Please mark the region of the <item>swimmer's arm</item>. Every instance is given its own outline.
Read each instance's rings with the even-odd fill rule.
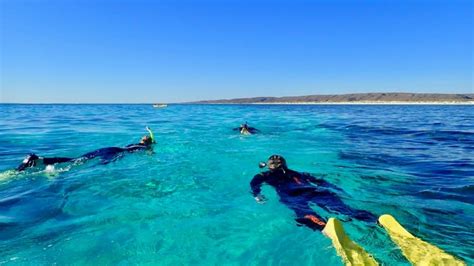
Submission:
[[[329,183],[323,179],[320,179],[313,176],[307,173],[302,173],[301,177],[308,182],[309,182],[313,184],[318,186],[322,186],[327,187],[327,185],[331,183]]]
[[[262,203],[265,201],[265,197],[261,194],[261,187],[265,180],[264,176],[262,174],[258,174],[254,176],[250,183],[252,193],[254,197],[257,202]]]
[[[304,178],[309,182],[318,186],[321,186],[327,188],[331,188],[341,191],[343,190],[341,189],[335,185],[323,179],[319,179],[314,177],[314,176],[305,173],[304,175],[303,173]]]
[[[151,130],[147,125],[146,128],[146,129],[149,133],[150,137],[152,141],[152,143],[156,143],[153,132]]]
[[[322,180],[318,179],[311,175],[307,173],[303,173],[302,172],[301,177],[308,182],[312,183],[316,185],[320,185],[321,181]]]

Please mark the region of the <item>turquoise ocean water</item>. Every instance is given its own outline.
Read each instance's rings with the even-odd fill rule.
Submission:
[[[344,189],[338,195],[350,206],[370,211],[378,215],[390,212],[413,233],[474,265],[474,106],[375,106],[351,105],[331,106],[173,105],[163,109],[155,109],[148,105],[0,105],[0,264],[15,265],[60,264],[128,265],[133,264],[196,265],[342,265],[329,240],[321,234],[296,225],[293,213],[282,204],[271,187],[264,187],[263,191],[269,200],[264,204],[257,204],[249,192],[249,180],[260,171],[257,164],[275,153],[285,156],[290,168],[324,178]],[[158,142],[152,154],[145,152],[130,154],[105,166],[94,160],[80,165],[60,164],[52,171],[37,167],[19,175],[11,172],[29,152],[44,156],[77,156],[102,147],[121,146],[137,142],[145,133],[145,124],[153,128]],[[381,228],[363,222],[351,221],[344,223],[348,235],[386,265],[409,265]],[[246,121],[261,130],[261,135],[241,136],[231,129]],[[324,217],[335,216],[315,207]]]

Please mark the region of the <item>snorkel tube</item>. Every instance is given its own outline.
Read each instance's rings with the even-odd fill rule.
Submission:
[[[149,133],[149,135],[151,139],[153,144],[154,144],[156,143],[153,132],[152,131],[147,125],[146,128],[146,129]]]

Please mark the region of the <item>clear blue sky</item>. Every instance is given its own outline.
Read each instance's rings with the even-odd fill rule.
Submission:
[[[231,1],[166,1],[84,0],[44,1],[0,0],[1,84],[0,102],[169,102],[240,97],[400,91],[414,92],[473,93],[473,1]]]

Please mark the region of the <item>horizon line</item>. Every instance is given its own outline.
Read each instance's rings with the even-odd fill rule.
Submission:
[[[125,104],[134,105],[159,104],[193,104],[207,102],[229,100],[249,99],[258,98],[279,98],[296,97],[319,96],[339,96],[350,95],[373,94],[416,94],[445,95],[474,95],[474,92],[452,93],[439,93],[417,92],[367,92],[363,93],[351,93],[329,94],[309,94],[303,95],[281,96],[253,96],[233,98],[223,98],[212,100],[207,99],[203,100],[195,100],[179,102],[114,102],[0,102],[0,104],[21,104],[42,105],[55,104],[62,105],[60,104],[69,105],[90,105],[94,104],[101,105],[113,104],[122,105],[127,105]]]

